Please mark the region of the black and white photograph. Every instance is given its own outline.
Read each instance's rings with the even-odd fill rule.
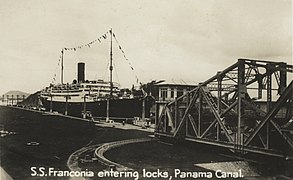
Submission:
[[[0,0],[0,180],[7,180],[64,180],[158,180],[229,179],[266,180],[293,179],[293,113],[292,0],[21,0]]]

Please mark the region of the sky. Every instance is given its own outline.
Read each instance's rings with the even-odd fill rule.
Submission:
[[[151,80],[183,81],[196,84],[205,80],[236,62],[238,58],[245,58],[271,60],[286,62],[292,65],[292,0],[286,0],[131,0],[26,0],[22,1],[14,0],[0,0],[0,90],[1,95],[10,90],[18,90],[30,93],[40,90],[49,85],[56,77],[56,83],[60,82],[60,65],[58,66],[62,48],[77,47],[96,40],[112,28],[128,60],[126,60],[118,47],[117,42],[113,41],[114,80],[120,83],[122,87],[129,87],[136,82],[136,77],[142,82],[147,82]],[[109,36],[105,39],[101,38],[101,43],[97,41],[89,47],[84,47],[75,51],[65,51],[63,56],[64,62],[64,82],[72,82],[76,77],[76,62],[86,62],[86,79],[108,79],[107,65],[109,61],[109,52],[110,40]]]

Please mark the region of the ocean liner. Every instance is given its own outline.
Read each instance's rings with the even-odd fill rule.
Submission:
[[[77,80],[75,80],[71,83],[63,83],[63,67],[61,74],[61,83],[54,85],[52,84],[41,91],[40,96],[43,105],[47,110],[54,111],[68,115],[81,117],[88,113],[95,117],[105,118],[108,119],[112,117],[127,118],[140,117],[144,118],[149,117],[150,107],[152,103],[152,99],[147,97],[141,88],[140,90],[131,89],[133,90],[125,89],[120,89],[119,84],[112,81],[113,62],[112,57],[112,30],[110,30],[111,40],[110,51],[109,74],[109,81],[99,80],[85,80],[85,63],[81,62],[78,63],[77,71]],[[63,63],[63,57],[62,59],[62,65]]]

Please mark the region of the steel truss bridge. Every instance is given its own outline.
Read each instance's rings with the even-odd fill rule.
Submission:
[[[239,59],[236,63],[222,71],[218,72],[214,76],[202,83],[199,83],[197,87],[171,102],[165,104],[159,109],[157,103],[157,111],[155,135],[159,137],[170,138],[174,140],[184,140],[227,148],[236,153],[244,154],[249,152],[292,159],[293,155],[293,124],[292,111],[293,83],[292,78],[293,66],[282,62],[276,62],[259,60]]]

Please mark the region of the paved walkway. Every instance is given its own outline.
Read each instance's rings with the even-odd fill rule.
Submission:
[[[145,128],[143,128],[139,126],[137,126],[130,124],[126,124],[124,125],[121,123],[116,122],[112,123],[107,123],[104,121],[94,121],[94,122],[96,126],[105,127],[113,127],[114,124],[115,128],[123,129],[127,130],[128,129],[132,129],[144,131],[153,133],[154,132],[154,128],[149,128],[151,127]],[[63,117],[78,120],[85,121],[87,122],[91,120],[87,119],[86,119],[78,117],[71,116],[60,114],[62,113],[55,113],[46,111],[42,111],[30,109],[14,106],[10,106],[10,107],[18,109],[26,110],[34,112],[43,114],[44,115],[59,116]]]
[[[219,162],[203,163],[199,163],[194,165],[197,166],[214,171],[220,170],[223,172],[238,172],[241,168],[241,172],[242,174],[245,178],[252,177],[258,177],[260,176],[255,170],[251,168],[247,162],[243,161],[232,161],[228,162]]]
[[[0,180],[13,180],[11,176],[8,174],[7,173],[1,166],[0,169]]]
[[[149,132],[153,133],[154,132],[154,128],[149,128],[151,127],[145,128],[143,128],[139,126],[137,126],[130,124],[124,124],[124,125],[121,123],[113,122],[115,123],[98,122],[95,122],[97,126],[104,127],[113,127],[114,125],[114,128],[122,129],[127,130],[138,130],[142,131]]]

